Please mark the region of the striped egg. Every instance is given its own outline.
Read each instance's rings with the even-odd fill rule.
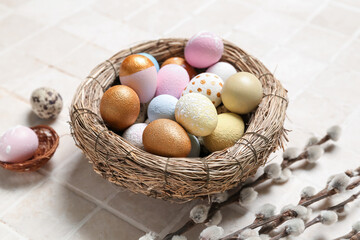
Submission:
[[[150,59],[142,55],[135,54],[129,56],[124,59],[120,67],[119,74],[120,81],[122,85],[125,85],[131,88],[136,92],[139,97],[141,103],[146,103],[150,101],[154,96],[156,91],[157,85],[157,72],[156,68],[153,63]]]
[[[223,85],[223,81],[218,75],[211,73],[202,73],[191,79],[191,80],[187,86],[185,88],[182,93],[182,97],[183,96],[189,93],[199,93],[207,97],[215,106],[216,107],[220,105],[221,103],[221,92]]]

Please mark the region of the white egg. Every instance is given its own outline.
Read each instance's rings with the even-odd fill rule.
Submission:
[[[220,105],[221,103],[221,93],[223,85],[223,81],[218,75],[211,73],[201,73],[193,78],[186,87],[183,92],[182,95],[183,96],[190,93],[198,93],[203,95],[207,97],[215,106],[216,107]]]
[[[230,64],[226,62],[219,62],[215,64],[208,68],[206,72],[213,73],[217,75],[225,82],[229,77],[237,72],[235,68]]]
[[[135,146],[141,149],[144,149],[143,140],[142,142],[142,137],[144,130],[148,124],[144,123],[136,123],[138,124],[134,124],[124,131],[122,137],[127,140]]]

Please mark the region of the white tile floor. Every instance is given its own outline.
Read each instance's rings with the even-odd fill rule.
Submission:
[[[235,43],[263,61],[275,74],[289,91],[290,102],[286,126],[291,129],[289,146],[298,146],[304,144],[309,136],[321,136],[328,126],[339,123],[343,129],[343,136],[332,153],[327,153],[317,165],[296,169],[288,183],[274,186],[265,185],[259,188],[260,197],[252,206],[245,208],[234,205],[224,209],[222,226],[228,232],[251,222],[257,207],[270,201],[280,207],[284,204],[297,202],[300,189],[308,184],[320,189],[326,181],[327,176],[359,165],[360,101],[360,0],[219,0],[201,1],[185,0],[178,2],[161,0],[135,1],[101,0],[59,0],[55,1],[33,0],[0,0],[0,133],[16,124],[32,126],[41,123],[49,124],[57,130],[61,137],[59,149],[48,165],[36,173],[17,174],[0,169],[0,239],[12,240],[23,239],[49,240],[54,239],[137,239],[146,232],[153,231],[162,236],[179,227],[187,218],[189,210],[194,203],[182,205],[173,204],[133,194],[113,186],[94,173],[82,154],[75,146],[69,133],[68,110],[75,89],[94,66],[130,44],[161,37],[189,37],[198,31],[205,29],[214,32]],[[31,113],[28,99],[32,90],[42,85],[56,88],[63,96],[65,105],[60,117],[54,122],[41,121]],[[331,239],[349,231],[352,223],[359,219],[360,213],[359,204],[354,204],[349,214],[333,227],[321,226],[310,228],[299,239]],[[203,226],[198,226],[186,234],[190,240],[196,239]],[[278,153],[274,161],[278,161],[282,152]]]

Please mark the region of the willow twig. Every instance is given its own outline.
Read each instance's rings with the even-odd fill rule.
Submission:
[[[223,207],[235,202],[239,201],[240,192],[244,189],[250,187],[255,187],[262,183],[267,181],[271,179],[265,172],[257,178],[257,179],[250,183],[246,184],[242,186],[235,192],[225,201],[220,203],[215,202],[211,203],[208,213],[208,218],[204,221],[207,222],[215,215],[215,213]],[[308,157],[307,148],[305,148],[303,152],[298,155],[297,157],[289,159],[283,159],[281,165],[281,169],[287,168],[291,165],[299,161],[304,160]],[[164,240],[170,240],[173,236],[182,234],[194,227],[197,224],[190,218],[181,228],[176,231],[165,236]],[[240,233],[247,228],[251,228],[253,229],[263,225],[257,225],[262,223],[260,222],[262,221],[256,220],[253,223],[238,231]],[[312,145],[320,145],[326,142],[331,139],[327,134],[321,139],[317,142]],[[278,214],[277,218],[282,218]],[[268,224],[269,219],[265,220]],[[287,214],[292,214],[288,212]],[[273,219],[276,220],[278,219]]]

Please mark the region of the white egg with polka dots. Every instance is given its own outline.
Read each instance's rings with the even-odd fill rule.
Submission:
[[[212,73],[202,73],[191,79],[191,80],[183,91],[182,96],[193,92],[195,93],[199,93],[209,98],[213,104],[217,107],[221,104],[221,91],[224,83],[222,79],[217,75]]]

